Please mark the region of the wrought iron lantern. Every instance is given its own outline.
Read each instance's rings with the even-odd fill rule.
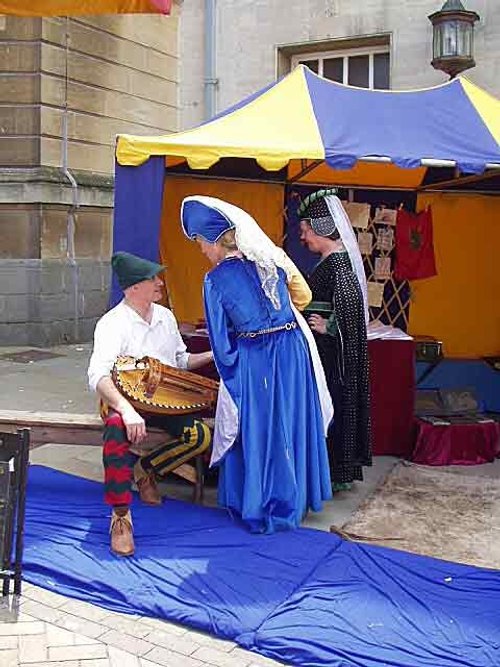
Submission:
[[[431,63],[434,68],[446,72],[452,79],[461,72],[475,66],[473,54],[473,41],[474,25],[480,18],[476,12],[466,10],[460,0],[447,0],[441,9],[428,17],[433,26],[433,59]]]

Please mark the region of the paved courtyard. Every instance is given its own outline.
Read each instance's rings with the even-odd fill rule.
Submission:
[[[41,589],[30,584],[24,583],[21,597],[0,605],[0,667],[143,667],[229,667],[269,666],[282,664],[241,649],[231,642],[219,640],[202,633],[192,631],[185,627],[155,619],[117,613]]]
[[[179,625],[159,620],[114,612],[53,593],[23,582],[22,597],[0,602],[0,667],[232,667],[269,666],[282,664],[242,649],[232,642],[223,641]],[[32,410],[62,412],[96,413],[96,398],[86,388],[86,368],[90,350],[90,345],[70,345],[47,350],[51,356],[29,360],[30,350],[23,348],[0,348],[0,372],[3,378],[0,393],[0,410]],[[31,451],[31,463],[45,465],[90,479],[102,480],[101,451],[99,447],[48,444]],[[397,461],[391,457],[377,457],[373,468],[368,470],[366,483],[355,486],[352,491],[338,494],[322,513],[308,518],[305,525],[327,531],[331,524],[342,525]],[[161,486],[164,493],[180,499],[189,499],[191,491],[187,486],[173,481]],[[209,486],[205,495],[205,504],[215,504],[215,488]],[[25,361],[13,361],[18,353],[25,353]]]

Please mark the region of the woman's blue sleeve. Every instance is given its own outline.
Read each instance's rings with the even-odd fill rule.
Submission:
[[[204,287],[203,291],[205,314],[209,336],[214,356],[215,363],[220,375],[226,384],[232,380],[235,374],[238,360],[238,352],[234,328],[227,314],[219,291],[208,275],[204,282]]]

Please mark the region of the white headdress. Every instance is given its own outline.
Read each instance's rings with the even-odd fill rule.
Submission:
[[[366,325],[369,321],[369,315],[366,274],[365,273],[363,262],[358,243],[348,216],[339,198],[334,195],[330,195],[325,198],[327,205],[336,227],[340,235],[341,240],[348,253],[355,273],[358,279],[361,289],[363,297]]]
[[[286,261],[286,256],[280,248],[269,238],[250,214],[234,205],[214,197],[202,196],[193,196],[185,199],[185,201],[197,201],[220,212],[232,225],[235,230],[235,238],[238,249],[246,258],[255,263],[263,290],[277,311],[281,306],[277,287],[278,283],[278,274],[277,267],[282,268],[290,279],[290,268]]]

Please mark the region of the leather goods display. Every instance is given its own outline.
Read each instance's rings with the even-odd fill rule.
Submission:
[[[119,356],[115,362],[111,375],[114,383],[117,388],[137,410],[144,413],[157,414],[184,414],[202,411],[211,408],[216,402],[219,382],[185,370],[168,366],[153,357],[146,356],[138,359],[128,356]]]

